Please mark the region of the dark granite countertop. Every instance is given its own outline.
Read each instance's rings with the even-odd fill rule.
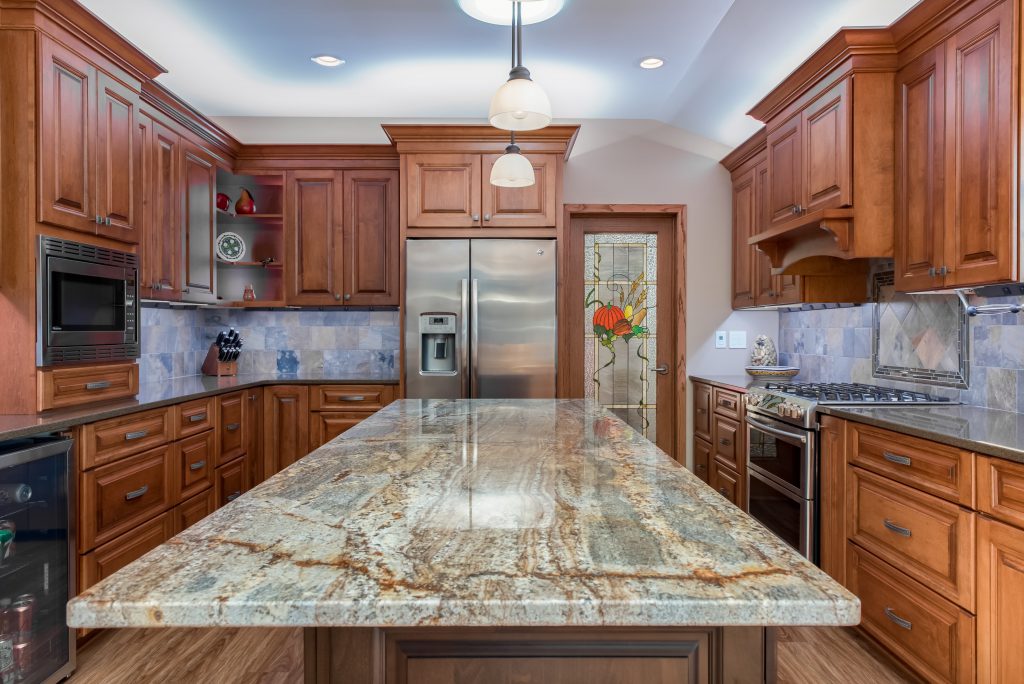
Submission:
[[[857,422],[883,428],[986,455],[1024,463],[1024,414],[1015,413],[965,405],[906,407],[819,407],[818,412]]]
[[[708,375],[689,375],[690,379],[695,382],[699,382],[732,390],[744,393],[752,387],[765,384],[765,382],[773,380],[772,378],[757,378],[747,375],[718,375],[710,374]]]
[[[225,393],[235,390],[274,384],[360,384],[397,385],[400,381],[394,376],[372,377],[317,373],[297,374],[250,374],[220,378],[197,376],[176,378],[160,383],[144,383],[140,385],[140,393],[133,399],[99,403],[89,406],[51,411],[42,414],[0,415],[0,441],[20,438],[43,433],[60,431],[78,425],[129,414],[143,410],[163,407],[194,399]]]

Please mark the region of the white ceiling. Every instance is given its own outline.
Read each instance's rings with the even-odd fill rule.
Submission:
[[[169,70],[159,81],[211,117],[344,117],[389,119],[485,118],[491,93],[508,77],[510,29],[473,21],[452,0],[83,0],[84,4]],[[918,0],[569,0],[564,11],[550,21],[524,28],[525,63],[549,93],[557,119],[656,119],[730,146],[740,142],[759,127],[744,113],[836,30],[845,25],[884,25],[900,15]],[[348,61],[344,67],[329,69],[311,63],[310,56],[327,52]],[[638,60],[650,54],[666,59],[666,67],[655,71],[640,70]]]

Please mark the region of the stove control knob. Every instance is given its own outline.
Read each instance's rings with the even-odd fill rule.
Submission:
[[[803,419],[806,413],[806,411],[804,407],[794,402],[785,402],[780,404],[777,410],[781,416],[796,419]]]

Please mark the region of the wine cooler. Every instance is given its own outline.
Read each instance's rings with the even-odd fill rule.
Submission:
[[[37,437],[0,443],[0,684],[41,684],[59,681],[72,673],[74,665],[74,635],[66,625],[65,611],[74,578],[73,561],[74,542],[72,525],[73,481],[69,476],[72,441],[53,437]]]

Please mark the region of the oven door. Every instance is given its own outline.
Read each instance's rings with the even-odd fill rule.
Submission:
[[[43,296],[44,310],[43,331],[49,348],[113,345],[126,344],[126,328],[127,300],[133,298],[128,289],[135,278],[123,267],[91,263],[58,257],[47,257]]]
[[[815,531],[817,511],[815,502],[797,495],[787,488],[779,486],[776,482],[756,471],[749,470],[747,486],[749,514],[803,555],[814,563],[818,562],[817,536]]]
[[[796,497],[807,499],[816,499],[815,435],[813,431],[794,427],[780,421],[751,412],[746,416],[747,434],[747,469],[757,472],[762,478],[770,480]]]

